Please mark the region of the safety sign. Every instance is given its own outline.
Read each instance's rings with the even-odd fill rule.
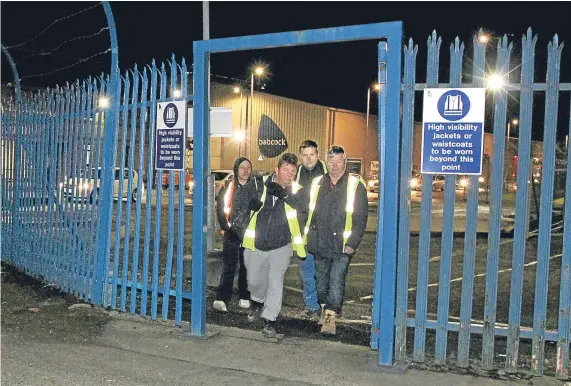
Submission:
[[[432,88],[424,90],[422,146],[421,159],[421,173],[430,174],[445,174],[482,175],[482,169],[485,107],[485,88],[468,88],[456,89]]]
[[[164,170],[184,170],[185,149],[186,105],[186,101],[178,101],[174,102],[157,102],[157,115],[155,153],[155,169]]]

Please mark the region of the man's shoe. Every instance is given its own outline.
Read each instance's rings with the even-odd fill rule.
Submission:
[[[325,321],[326,315],[326,310],[323,308],[321,308],[320,313],[319,319],[318,321],[318,325],[323,325]]]
[[[252,301],[252,305],[249,309],[247,318],[249,322],[254,322],[258,319],[259,319],[261,312],[263,308],[263,303],[259,303],[254,301]]]
[[[275,327],[275,321],[271,321],[264,319],[264,326],[262,330],[262,333],[265,338],[275,338],[277,337],[277,333]]]
[[[313,311],[309,309],[305,309],[301,314],[301,318],[303,319],[317,322],[320,318],[320,316],[321,314],[319,309],[315,311]]]
[[[219,311],[223,312],[227,312],[227,307],[224,301],[219,300],[215,300],[213,304],[213,308]]]
[[[325,313],[325,319],[323,324],[321,328],[321,334],[330,335],[335,335],[336,333],[336,320],[337,316],[335,312],[331,310],[326,310]]]
[[[239,303],[239,307],[245,309],[249,309],[251,304],[250,301],[251,300],[244,299],[240,299]]]

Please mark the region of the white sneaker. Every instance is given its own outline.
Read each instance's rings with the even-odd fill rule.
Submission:
[[[251,300],[244,299],[240,299],[239,303],[239,307],[245,309],[249,309],[251,304],[250,301]]]
[[[227,308],[226,304],[222,301],[218,300],[215,300],[213,304],[214,309],[219,310],[217,311],[227,312]]]

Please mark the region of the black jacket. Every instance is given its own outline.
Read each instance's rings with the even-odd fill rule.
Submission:
[[[221,189],[218,194],[216,209],[217,219],[221,229],[224,231],[224,236],[225,240],[239,245],[241,241],[236,233],[232,231],[229,232],[229,224],[234,223],[235,213],[235,207],[239,205],[239,197],[244,185],[239,184],[238,173],[238,166],[244,161],[250,162],[246,157],[240,157],[235,160],[233,168],[234,176],[233,180],[226,183]],[[224,210],[224,197],[231,183],[233,185],[233,189],[229,219],[227,219]]]
[[[297,170],[296,180],[301,185],[307,189],[310,189],[311,182],[317,177],[325,174],[324,167],[322,161],[318,160],[314,168],[310,170],[306,168],[302,165],[299,166]],[[298,176],[300,180],[297,180]]]
[[[286,189],[289,194],[285,200],[279,199],[267,193],[265,202],[258,214],[256,224],[255,248],[262,251],[274,250],[291,243],[291,236],[285,210],[284,203],[286,202],[293,208],[297,210],[301,233],[303,229],[307,216],[307,207],[306,190],[303,188],[293,195],[290,186]],[[244,186],[240,195],[240,204],[235,208],[237,212],[234,220],[237,232],[242,239],[249,224],[251,217],[251,208],[250,204],[252,200],[260,201],[263,193],[263,181],[262,177],[256,177]],[[270,175],[265,183],[266,185],[273,181],[274,175]]]
[[[243,185],[236,181],[231,181],[226,183],[224,187],[222,187],[218,195],[216,211],[217,215],[217,219],[221,229],[224,231],[224,238],[236,244],[240,244],[240,241],[237,235],[229,231],[229,227],[228,223],[229,221],[231,225],[234,221],[235,215],[235,208],[238,204],[240,195],[243,188]],[[231,183],[234,185],[233,190],[231,205],[231,209],[228,222],[224,211],[224,197],[226,193],[228,188]]]
[[[343,233],[345,229],[348,175],[346,172],[330,190],[330,184],[331,180],[329,174],[325,174],[321,181],[315,210],[313,214],[307,239],[308,243],[307,248],[309,252],[325,256],[339,256],[343,254]],[[365,232],[368,218],[368,204],[365,186],[359,182],[356,193],[352,221],[352,233],[348,240],[346,245],[355,250],[357,249]]]

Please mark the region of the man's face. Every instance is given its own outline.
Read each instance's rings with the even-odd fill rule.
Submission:
[[[335,154],[327,157],[327,166],[329,174],[334,178],[338,178],[342,176],[345,172],[346,168],[346,161],[343,154]]]
[[[247,161],[244,161],[239,165],[238,170],[238,177],[241,183],[242,183],[246,182],[249,178],[251,174],[252,170],[251,164]]]
[[[282,163],[281,167],[275,169],[276,174],[276,178],[275,182],[279,183],[284,188],[292,185],[296,174],[297,167],[294,165],[286,163]]]
[[[302,163],[304,167],[310,170],[315,166],[318,160],[318,150],[312,147],[308,147],[306,148],[301,149],[301,155]]]

